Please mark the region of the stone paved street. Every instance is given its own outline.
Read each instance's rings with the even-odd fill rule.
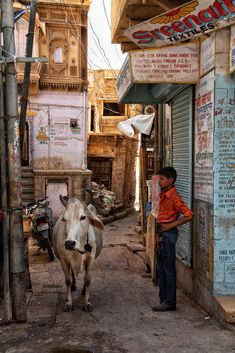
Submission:
[[[105,237],[104,248],[94,268],[91,289],[91,296],[94,310],[90,313],[82,312],[82,304],[80,295],[72,313],[63,311],[63,306],[65,302],[65,289],[63,276],[58,259],[50,264],[46,253],[38,253],[37,248],[30,240],[30,266],[33,291],[28,293],[28,322],[20,324],[0,325],[0,352],[5,353],[147,353],[235,353],[235,333],[232,327],[222,326],[181,293],[178,291],[178,308],[177,312],[153,313],[151,307],[158,303],[158,289],[146,274],[146,269],[141,255],[130,251],[130,243],[135,244],[140,242],[141,236],[134,231],[136,224],[136,214],[131,214],[125,218],[105,226]],[[78,280],[79,294],[82,286]]]

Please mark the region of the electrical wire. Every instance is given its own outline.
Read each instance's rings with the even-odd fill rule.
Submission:
[[[74,27],[73,28],[75,27],[77,35],[79,36],[80,42],[81,43],[82,43],[81,38],[79,33],[79,29],[77,25],[76,24],[76,23],[73,12],[71,5],[69,5],[70,7],[70,11],[73,18],[73,24],[70,20],[70,24]],[[106,93],[106,92],[102,87],[97,84],[97,88],[98,87],[103,90],[102,91]],[[116,74],[114,70],[113,70],[111,66],[111,70],[115,76],[116,79]],[[64,0],[60,0],[61,3],[62,1],[65,9],[65,5]],[[87,60],[88,60],[87,54],[85,50],[84,50]],[[101,95],[104,100],[105,98],[102,93]],[[105,70],[101,69],[103,74],[104,76],[104,71]],[[105,99],[109,99],[109,97],[108,97]],[[116,99],[114,98],[110,100]],[[116,114],[119,112],[115,112]]]
[[[111,33],[111,27],[108,17],[106,8],[105,4],[105,0],[102,0],[103,4],[104,11],[105,15],[110,31]],[[121,63],[122,63],[122,60],[117,49],[115,44],[114,43],[114,47],[117,54],[119,58]]]
[[[91,65],[89,62],[88,56],[87,55],[87,51],[85,47],[81,38],[80,31],[80,29],[76,24],[71,6],[70,4],[70,10],[73,17],[74,22],[73,23],[70,19],[69,22],[68,19],[64,16],[65,17],[69,23],[75,31],[75,32],[71,30],[72,35],[73,34],[77,41],[81,46],[81,48],[86,58],[88,65],[91,66]],[[62,14],[63,12],[63,15],[67,15],[65,11],[63,11],[63,8],[65,9],[66,8],[65,3],[63,0],[59,0],[59,3],[57,0],[56,2],[58,10],[62,10]],[[93,66],[95,66],[100,69],[101,69],[101,67],[97,65],[90,59],[90,63],[91,62]]]
[[[88,16],[88,21],[91,29],[94,35],[93,37],[93,39],[95,35],[96,40],[94,40],[96,45],[99,50],[100,50],[102,56],[102,52],[104,56],[104,58],[105,60],[108,65],[114,74],[115,78],[116,76],[116,74],[113,68],[112,67],[110,62],[107,56],[106,55],[105,51],[101,45],[99,38],[95,32],[93,28],[92,24],[89,18]]]
[[[80,44],[84,54],[87,60],[88,65],[91,66],[89,62],[87,52],[82,41],[80,33],[80,27],[77,25],[71,5],[69,3],[70,11],[73,19],[73,23],[71,20],[68,20],[67,16],[63,16],[66,18],[66,22],[70,24],[72,27],[73,31],[71,31],[79,44]],[[115,97],[111,97],[107,94],[107,90],[100,85],[96,82],[96,87],[98,87],[100,93],[99,96],[100,97],[105,100],[116,100],[116,95]],[[56,1],[58,9],[63,11],[63,14],[66,15],[65,11],[64,11],[66,7],[65,4],[64,0],[60,0],[58,1],[60,2]],[[105,70],[101,68],[95,64],[90,60],[90,62],[101,70],[104,78],[104,82],[106,79],[104,75],[105,71]],[[117,76],[108,59],[108,62],[114,77],[115,80]],[[96,36],[98,41],[98,47],[100,47],[101,52],[105,53],[103,48],[101,47],[99,39],[96,34]],[[119,112],[107,107],[106,108],[106,109],[116,114],[119,114]],[[92,29],[94,34],[95,33],[91,23],[90,19],[88,18],[89,21]],[[96,95],[89,93],[89,96],[94,96],[97,100],[97,95]],[[136,109],[132,109],[137,112],[140,113]],[[95,53],[96,57],[98,55],[93,51]],[[100,104],[101,107],[104,104]]]

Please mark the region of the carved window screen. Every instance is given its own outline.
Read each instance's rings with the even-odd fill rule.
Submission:
[[[61,47],[57,47],[56,49],[55,47],[54,54],[54,63],[63,63],[63,48]]]

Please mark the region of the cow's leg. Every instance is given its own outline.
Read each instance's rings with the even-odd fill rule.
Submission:
[[[91,278],[91,273],[92,261],[93,261],[91,256],[87,257],[84,263],[85,269],[84,284],[82,292],[82,294],[84,297],[83,306],[83,310],[87,312],[93,311],[92,310],[92,305],[90,301],[89,289]]]
[[[67,301],[64,308],[64,311],[72,311],[73,307],[72,305],[72,301],[71,284],[72,286],[71,272],[70,265],[65,260],[61,260],[62,269],[63,269],[65,277],[65,281],[67,293]]]
[[[71,287],[71,291],[76,291],[77,287],[76,286],[76,282],[73,270],[71,268],[72,282]]]

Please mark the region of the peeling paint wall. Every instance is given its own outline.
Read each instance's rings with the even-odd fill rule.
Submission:
[[[201,79],[196,90],[195,119],[195,217],[194,266],[196,275],[195,282],[195,294],[201,302],[200,293],[197,293],[196,288],[202,288],[212,295],[235,295],[235,289],[235,117],[235,79],[234,74],[230,74],[229,60],[230,46],[230,28],[226,28],[215,33],[201,43]]]
[[[216,75],[216,82],[215,107],[215,136],[214,141],[215,145],[214,168],[214,221],[215,225],[214,232],[214,290],[215,294],[235,294],[235,78],[222,75]]]
[[[83,98],[82,94],[73,95],[59,94],[50,95],[49,93],[43,92],[31,104],[34,110],[37,110],[37,114],[32,120],[31,139],[31,152],[34,169],[41,170],[78,169],[83,168],[86,161],[86,146],[85,141],[86,137],[85,112]]]

